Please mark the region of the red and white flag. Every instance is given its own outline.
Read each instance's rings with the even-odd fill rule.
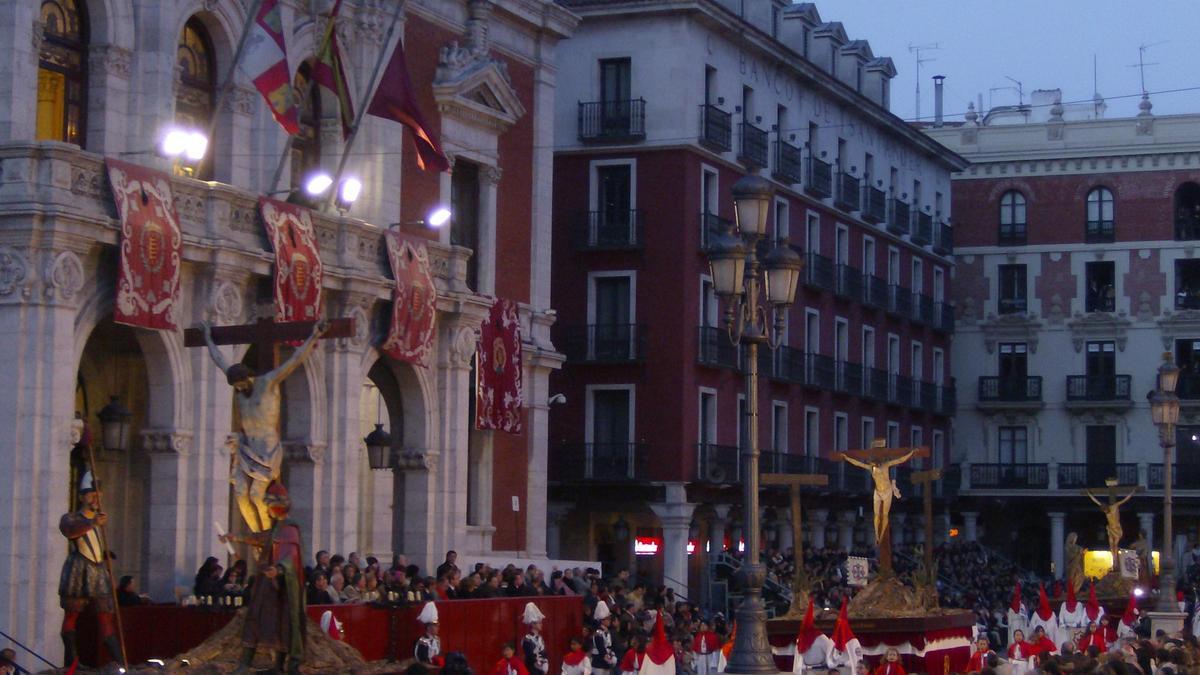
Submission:
[[[522,340],[516,301],[497,299],[481,327],[476,356],[476,428],[482,430],[492,429],[520,435],[523,428]]]
[[[395,283],[392,316],[387,336],[381,346],[382,351],[395,359],[427,367],[427,362],[432,349],[435,329],[437,293],[430,267],[427,248],[422,240],[405,237],[391,229],[384,234]]]
[[[318,251],[315,231],[311,218],[311,212],[306,208],[263,197],[260,201],[260,209],[267,235],[275,252],[275,284],[276,322],[318,320],[321,316],[321,290],[323,282],[323,268]]]
[[[254,20],[248,27],[244,50],[239,64],[244,73],[250,78],[267,103],[276,120],[288,134],[296,134],[299,130],[299,117],[292,86],[281,17],[279,0],[264,0]]]
[[[114,305],[114,320],[119,323],[148,329],[177,330],[179,310],[182,234],[174,204],[170,178],[166,173],[109,158],[106,162],[110,182],[121,223],[120,256],[116,298]]]
[[[337,18],[342,0],[336,0],[330,14],[322,47],[313,69],[313,78],[320,85],[331,92],[337,98],[344,139],[348,138],[352,131],[355,114],[336,29]]]

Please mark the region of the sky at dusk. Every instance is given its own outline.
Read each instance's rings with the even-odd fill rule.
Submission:
[[[1032,90],[1062,88],[1064,102],[1093,98],[1093,55],[1097,64],[1098,88],[1108,104],[1106,118],[1135,116],[1141,91],[1138,67],[1139,45],[1149,45],[1143,60],[1158,64],[1145,67],[1146,88],[1150,91],[1155,114],[1200,113],[1200,0],[827,0],[815,2],[823,21],[841,21],[850,39],[868,39],[876,56],[891,56],[899,73],[892,86],[892,111],[905,119],[914,119],[916,57],[908,46],[939,44],[940,50],[923,52],[921,57],[937,59],[921,65],[921,117],[933,119],[933,74],[946,75],[946,119],[960,119],[968,104],[982,94],[984,106],[1017,104],[1018,94],[1010,77],[1021,82],[1027,103]],[[1166,93],[1179,88],[1191,91]]]

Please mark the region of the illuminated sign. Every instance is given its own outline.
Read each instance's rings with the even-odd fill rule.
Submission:
[[[641,536],[635,537],[634,546],[634,553],[638,556],[650,556],[657,555],[661,547],[662,541],[660,537],[646,537]]]
[[[689,540],[687,544],[687,555],[694,555],[698,548],[698,542],[695,540]]]

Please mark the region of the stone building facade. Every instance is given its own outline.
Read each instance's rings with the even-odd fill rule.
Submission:
[[[311,13],[282,2],[285,33],[308,135],[295,144],[289,161],[279,162],[286,138],[240,70],[221,95],[248,4],[232,0],[21,0],[0,6],[0,328],[0,429],[0,461],[9,468],[9,491],[0,508],[0,538],[10,543],[0,555],[0,620],[25,642],[51,657],[59,651],[56,571],[67,551],[56,524],[72,502],[71,448],[80,430],[76,415],[99,437],[96,412],[115,394],[133,411],[134,442],[123,453],[97,448],[119,574],[133,574],[157,601],[190,592],[192,575],[207,555],[219,553],[213,522],[234,525],[225,437],[235,426],[231,389],[203,349],[185,349],[181,332],[139,330],[112,322],[118,228],[103,161],[112,156],[170,171],[153,150],[163,129],[185,113],[210,117],[216,130],[202,177],[177,176],[172,184],[183,231],[181,324],[234,324],[274,315],[269,293],[273,258],[255,207],[281,163],[283,191],[299,183],[301,169],[336,167],[343,147],[335,97],[305,86],[304,68],[316,49],[332,2],[315,2]],[[389,557],[399,551],[427,570],[451,547],[468,554],[544,557],[548,377],[561,361],[550,340],[549,252],[555,48],[577,19],[549,0],[345,1],[337,25],[356,102],[389,35],[404,41],[419,98],[454,165],[449,174],[419,172],[408,139],[399,124],[367,116],[348,166],[365,184],[363,196],[348,214],[313,213],[324,266],[324,314],[355,319],[354,336],[323,342],[306,366],[286,381],[285,474],[308,547]],[[517,301],[524,336],[525,430],[519,435],[475,431],[469,416],[476,331],[496,296]],[[376,350],[391,311],[392,286],[382,234],[391,225],[428,240],[439,295],[434,354],[424,368],[392,361]],[[389,428],[400,464],[396,471],[369,471],[362,439],[376,421]],[[442,203],[475,205],[471,221],[432,231],[420,220]],[[246,356],[244,347],[225,349],[231,361]]]

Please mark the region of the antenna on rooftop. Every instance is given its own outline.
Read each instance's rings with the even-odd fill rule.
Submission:
[[[1019,106],[1023,106],[1023,83],[1016,79],[1009,76],[1005,76],[1005,78],[1014,83],[1015,83],[1017,92],[1018,92]]]
[[[1149,48],[1165,44],[1170,41],[1163,40],[1155,43],[1139,45],[1138,50],[1139,59],[1137,64],[1131,64],[1127,67],[1135,67],[1139,69],[1142,94],[1144,97],[1148,93],[1145,82],[1145,68],[1148,66],[1160,65],[1156,62],[1148,63],[1144,62],[1144,54]]]
[[[916,63],[915,111],[915,121],[921,121],[920,106],[920,98],[921,64],[927,62],[937,60],[932,57],[922,58],[921,51],[927,51],[940,50],[940,43],[929,43],[921,45],[915,45],[910,43],[908,47],[909,52],[915,55]]]

